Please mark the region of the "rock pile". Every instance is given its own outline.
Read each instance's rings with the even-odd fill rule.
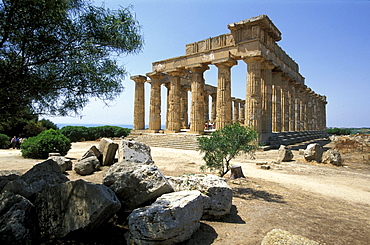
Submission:
[[[8,173],[0,174],[0,182],[2,186],[0,198],[0,244],[36,244],[43,240],[51,237],[62,238],[72,235],[80,236],[85,232],[95,231],[111,220],[120,221],[120,215],[124,214],[126,225],[128,230],[125,237],[128,244],[172,244],[186,241],[199,228],[201,218],[214,217],[220,217],[230,212],[232,201],[232,191],[224,179],[213,175],[199,175],[176,177],[165,177],[153,163],[150,153],[150,148],[132,141],[121,142],[119,149],[126,149],[120,152],[122,161],[112,164],[103,176],[103,185],[90,183],[83,180],[71,181],[63,174],[64,170],[56,156],[36,165],[23,175]],[[97,162],[90,169],[102,164],[108,164],[112,162],[113,153],[109,148],[115,148],[111,141],[105,140],[98,148],[92,147],[74,167],[84,161]],[[119,219],[112,219],[115,215]]]

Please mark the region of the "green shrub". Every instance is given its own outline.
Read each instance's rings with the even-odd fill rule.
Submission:
[[[331,128],[326,130],[328,134],[339,135],[349,135],[351,134],[351,130],[346,128]]]
[[[9,148],[10,144],[10,142],[11,138],[8,136],[4,134],[0,134],[0,149],[5,149]]]
[[[54,152],[60,153],[62,156],[66,155],[71,147],[71,141],[59,131],[54,129],[50,129],[42,132],[38,135],[34,137],[30,137],[21,144],[21,148],[22,156],[26,158],[42,159],[46,159],[49,153]]]
[[[73,142],[76,142],[86,140],[90,141],[92,140],[96,140],[103,137],[125,137],[130,133],[131,129],[119,127],[117,126],[103,126],[95,127],[75,126],[67,126],[60,129],[60,132],[67,137]]]

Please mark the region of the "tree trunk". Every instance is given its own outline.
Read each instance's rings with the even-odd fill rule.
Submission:
[[[243,174],[241,166],[237,165],[235,166],[231,166],[230,168],[231,172],[230,175],[230,179],[245,178],[244,174]]]

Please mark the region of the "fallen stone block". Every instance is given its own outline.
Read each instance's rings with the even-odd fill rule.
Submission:
[[[99,143],[98,148],[98,149],[102,154],[102,166],[109,166],[113,164],[114,162],[115,157],[117,149],[118,149],[118,144],[113,141],[113,140],[106,138],[102,138]]]
[[[146,164],[153,164],[154,162],[152,159],[150,147],[140,142],[138,142],[130,140],[122,140],[119,145],[118,152],[118,162],[124,162],[122,161],[131,162]]]
[[[329,150],[323,153],[322,160],[323,163],[326,164],[330,164],[338,166],[342,166],[342,160],[340,152],[336,149],[332,149],[334,150]]]
[[[313,143],[308,145],[304,152],[304,158],[308,161],[315,161],[319,163],[321,162],[322,158],[323,151],[322,147],[318,144],[317,143]]]
[[[278,154],[277,161],[281,162],[285,162],[290,161],[292,160],[294,156],[292,152],[290,147],[284,145],[280,145],[278,152]]]
[[[261,169],[269,170],[271,167],[268,165],[261,165]]]
[[[48,160],[49,159],[51,159],[58,163],[59,167],[60,165],[61,171],[63,173],[69,170],[72,170],[72,162],[71,160],[61,156],[49,156]]]
[[[84,158],[74,164],[74,169],[77,174],[84,175],[89,175],[96,171],[100,170],[100,162],[96,156],[89,156],[91,157]]]
[[[129,232],[125,234],[126,238],[127,244],[144,244],[148,245],[153,244],[174,244],[182,242],[190,238],[193,233],[200,227],[200,220],[203,210],[203,199],[202,194],[198,191],[182,191],[161,195],[152,205],[136,209],[128,216],[128,226]]]

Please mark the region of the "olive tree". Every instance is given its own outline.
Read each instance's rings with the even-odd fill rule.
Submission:
[[[256,131],[248,127],[242,126],[238,123],[230,125],[227,125],[221,129],[214,132],[209,136],[205,136],[198,138],[198,148],[201,153],[204,153],[203,158],[206,164],[201,167],[202,170],[207,169],[212,170],[210,171],[217,170],[220,176],[223,177],[230,169],[230,161],[235,157],[242,152],[249,153],[253,153],[257,149],[258,145],[257,141],[258,135]]]
[[[62,116],[79,114],[92,98],[101,100],[107,103],[115,98],[123,91],[122,80],[126,72],[124,68],[119,66],[115,57],[140,52],[143,42],[140,32],[140,26],[131,11],[131,7],[112,10],[101,7],[95,6],[88,0],[2,0],[0,6],[0,119],[5,120],[11,117],[21,117],[27,114],[39,115],[41,114]]]

